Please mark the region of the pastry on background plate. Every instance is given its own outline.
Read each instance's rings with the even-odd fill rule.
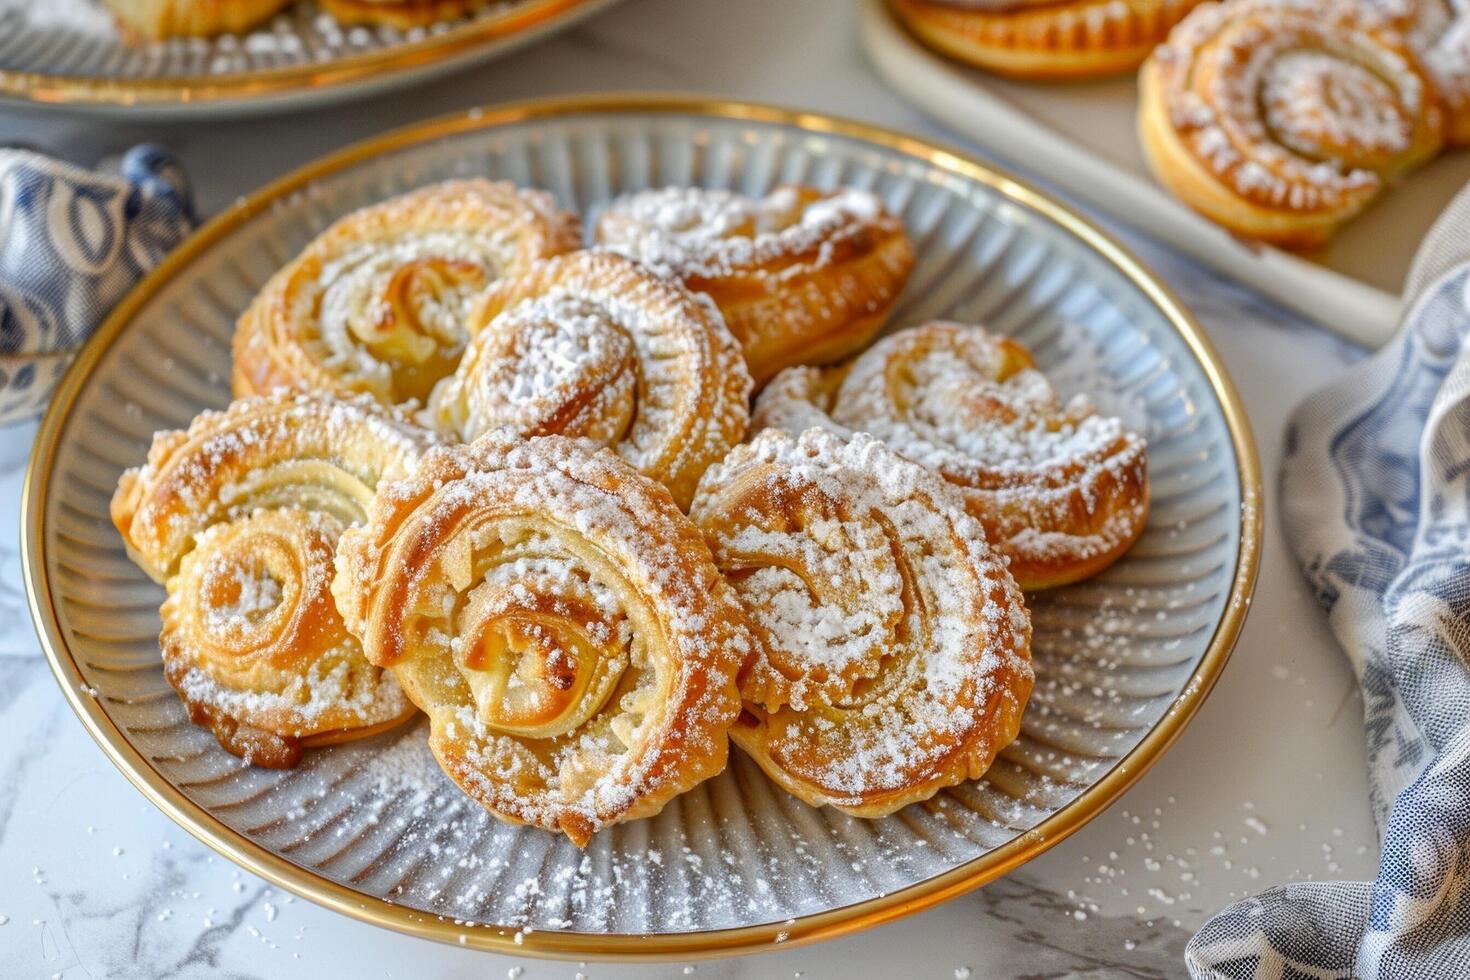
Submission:
[[[1022,345],[974,326],[936,322],[891,334],[846,364],[830,368],[792,367],[771,381],[758,400],[752,424],[798,433],[815,426],[843,433],[867,432],[884,441],[894,452],[934,470],[959,489],[968,511],[979,521],[991,546],[1007,557],[1011,573],[1027,591],[1062,585],[1094,575],[1119,558],[1142,533],[1149,511],[1146,441],[1117,418],[1100,414],[1082,396],[1063,404]]]
[[[901,220],[889,213],[875,193],[853,189],[825,191],[810,187],[780,187],[759,198],[722,190],[675,187],[641,191],[615,200],[603,211],[595,230],[599,244],[673,276],[714,301],[743,348],[750,372],[758,387],[790,364],[832,362],[863,348],[880,329],[906,283],[915,259]]]
[[[492,0],[316,0],[323,9],[343,25],[374,25],[406,30],[464,17],[489,5]]]
[[[210,36],[223,33],[237,33],[246,31],[267,19],[290,4],[294,0],[102,0],[127,33],[154,40],[179,36]]]
[[[1125,72],[1139,65],[1168,32],[1199,0],[888,0],[895,15],[922,40],[943,53],[996,73],[1024,79],[1057,80],[1096,78]]]
[[[1325,243],[1339,226],[1373,202],[1392,181],[1437,154],[1446,140],[1446,114],[1431,73],[1402,32],[1368,6],[1325,0],[1226,0],[1201,7],[1184,20],[1146,63],[1140,75],[1139,129],[1145,156],[1160,182],[1188,205],[1224,227],[1245,236],[1292,248],[1312,248]]]

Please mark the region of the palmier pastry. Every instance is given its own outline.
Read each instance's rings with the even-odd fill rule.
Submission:
[[[576,248],[579,235],[574,217],[557,210],[548,194],[517,189],[511,184],[477,179],[436,184],[352,213],[335,223],[271,278],[240,319],[234,339],[232,381],[235,395],[267,394],[281,386],[343,394],[366,392],[387,405],[425,400],[436,382],[454,371],[468,338],[464,322],[473,299],[498,277],[518,274],[536,260]]]
[[[185,430],[158,434],[144,466],[123,473],[110,510],[132,557],[147,574],[167,587],[160,641],[166,675],[197,724],[211,729],[223,747],[257,764],[277,768],[295,765],[303,749],[373,734],[410,716],[414,709],[392,678],[366,661],[356,640],[347,632],[330,593],[337,540],[344,527],[363,518],[378,479],[403,475],[435,437],[364,398],[347,403],[326,396],[284,395],[239,401],[223,412],[204,412]]]
[[[921,40],[944,53],[990,71],[1017,78],[1051,80],[1096,78],[1126,71],[1138,66],[1169,31],[1199,0],[890,0],[891,9]]]
[[[435,426],[466,441],[499,426],[526,436],[558,434],[586,438],[612,448],[642,473],[666,485],[680,504],[686,507],[701,473],[743,437],[748,421],[751,382],[735,340],[708,301],[616,254],[592,251],[575,253],[538,263],[520,275],[500,281],[485,294],[468,319],[473,339],[455,373],[435,390],[428,415]]]
[[[205,36],[246,31],[269,18],[289,4],[292,0],[104,0],[104,4],[130,35],[153,40],[184,36]]]
[[[1402,31],[1410,47],[1419,55],[1435,85],[1440,102],[1446,113],[1446,137],[1449,142],[1458,146],[1470,144],[1470,9],[1460,0],[1363,0],[1370,13],[1378,15],[1389,28]]]
[[[741,684],[746,710],[730,734],[782,788],[812,805],[833,805],[860,817],[880,817],[986,771],[999,751],[1016,737],[1033,681],[1029,650],[1031,627],[1021,593],[953,487],[862,433],[849,440],[816,428],[796,437],[770,429],[735,450],[702,480],[692,513],[745,608],[755,640],[756,655]]]
[[[462,18],[488,5],[492,0],[317,0],[321,7],[343,25],[363,25],[384,26],[404,30],[430,26],[436,23]]]
[[[913,250],[900,221],[870,192],[852,189],[827,192],[807,187],[782,187],[759,199],[727,191],[696,188],[665,188],[635,193],[613,202],[602,214],[595,231],[600,244],[683,280],[691,288],[712,297],[743,349],[750,372],[758,386],[790,364],[831,362],[863,348],[882,325],[906,283],[914,262]]]
[[[1024,346],[976,327],[936,322],[888,336],[847,365],[829,369],[793,368],[778,376],[761,395],[753,424],[798,432],[816,425],[846,434],[857,429],[873,434],[899,454],[933,469],[960,489],[969,512],[979,520],[991,545],[1008,558],[1010,570],[1023,589],[1034,590],[1070,583],[1095,574],[1121,556],[1143,531],[1149,509],[1146,442],[1118,419],[1097,414],[1084,398],[1062,405]]]
[[[1444,140],[1445,119],[1432,79],[1403,36],[1359,5],[1323,0],[1228,0],[1199,7],[1176,28],[1145,65],[1140,78],[1140,132],[1146,156],[1159,180],[1191,207],[1236,233],[1293,248],[1314,248],[1377,197],[1389,181],[1437,153]]]
[[[580,847],[604,826],[657,813],[670,799],[724,768],[728,729],[739,712],[736,676],[751,649],[739,606],[692,523],[678,510],[668,492],[604,449],[595,453],[585,442],[553,436],[523,440],[499,429],[470,444],[428,453],[414,476],[379,493],[368,524],[343,535],[334,589],[339,607],[373,663],[390,669],[431,722],[430,747],[445,770],[465,792],[502,819],[562,831]]]

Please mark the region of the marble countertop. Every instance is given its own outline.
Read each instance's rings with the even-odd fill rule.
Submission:
[[[1376,867],[1376,845],[1367,802],[1361,706],[1351,673],[1299,577],[1271,514],[1255,606],[1227,671],[1195,721],[1158,765],[1118,803],[1068,840],[1006,879],[929,911],[840,940],[738,959],[659,966],[551,963],[441,946],[358,923],[277,890],[212,853],[145,801],[108,762],[65,703],[38,649],[24,601],[16,546],[20,485],[35,426],[0,429],[0,568],[0,975],[70,978],[279,977],[443,978],[848,977],[1175,977],[1183,975],[1182,948],[1196,925],[1231,900],[1286,880],[1368,877]],[[23,142],[88,163],[146,138],[174,148],[188,165],[206,214],[300,163],[386,128],[476,104],[547,94],[619,89],[684,90],[798,105],[954,141],[885,89],[859,52],[851,0],[629,0],[582,26],[503,61],[397,95],[306,116],[195,126],[147,126],[0,112],[0,142]],[[1123,236],[1193,309],[1222,354],[1245,398],[1273,493],[1286,414],[1302,395],[1362,354],[1241,288],[1134,235]]]

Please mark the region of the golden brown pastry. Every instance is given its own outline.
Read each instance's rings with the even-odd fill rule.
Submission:
[[[452,373],[469,338],[464,321],[473,300],[496,278],[522,273],[534,261],[574,249],[580,238],[575,217],[556,209],[549,194],[517,189],[509,183],[475,179],[438,183],[357,211],[336,222],[270,279],[239,320],[234,340],[232,382],[235,395],[267,394],[281,386],[340,394],[367,393],[386,405],[424,401],[437,381]]]
[[[1024,346],[976,327],[937,322],[904,330],[882,340],[848,364],[829,369],[793,368],[774,379],[758,399],[753,424],[797,432],[816,426],[847,434],[858,430],[873,434],[897,453],[934,470],[960,488],[968,510],[983,526],[990,545],[1008,558],[1011,573],[1026,590],[1049,588],[1092,576],[1120,557],[1142,533],[1150,507],[1145,440],[1116,418],[1099,415],[1084,398],[1062,405]]]
[[[132,557],[153,579],[167,584],[160,641],[166,677],[182,698],[194,722],[213,731],[222,746],[256,764],[278,769],[296,764],[303,748],[363,737],[399,723],[415,710],[391,677],[365,661],[359,644],[346,630],[330,593],[336,544],[344,527],[361,520],[379,479],[401,476],[436,439],[428,432],[362,398],[349,403],[320,395],[283,395],[237,402],[224,412],[203,412],[187,429],[157,434],[145,466],[123,473],[110,511]]]
[[[1386,28],[1403,32],[1408,44],[1420,57],[1433,82],[1446,116],[1446,139],[1455,146],[1470,145],[1470,8],[1458,0],[1363,0],[1371,13],[1381,17]]]
[[[807,187],[782,187],[761,198],[702,188],[665,188],[634,193],[613,202],[602,214],[596,229],[598,243],[682,280],[689,287],[712,298],[743,347],[750,372],[758,386],[793,363],[829,363],[863,348],[883,324],[907,281],[915,259],[901,221],[887,212],[877,195],[852,188],[829,192]]]
[[[1444,143],[1445,117],[1431,77],[1400,31],[1387,27],[1361,5],[1322,0],[1227,0],[1199,7],[1176,28],[1145,65],[1140,77],[1140,133],[1146,155],[1159,180],[1191,207],[1236,233],[1293,248],[1310,248],[1324,243],[1336,228],[1372,202],[1393,179],[1433,156]]]
[[[367,25],[391,27],[400,30],[408,30],[417,27],[427,27],[436,23],[462,18],[489,5],[492,0],[317,0],[322,8],[343,25]]]
[[[126,31],[141,38],[156,40],[182,36],[205,36],[246,31],[269,18],[289,4],[293,0],[102,0]]]
[[[867,434],[844,438],[815,428],[797,437],[767,429],[706,474],[691,512],[747,612],[758,653],[740,684],[746,707],[731,736],[781,787],[814,806],[831,805],[861,817],[879,817],[985,772],[1015,735],[1034,679],[1029,657],[1031,626],[1020,592],[955,489],[929,471],[902,459]]]
[[[1024,79],[1057,80],[1096,78],[1128,71],[1141,63],[1168,32],[1199,0],[889,0],[893,13],[924,42],[946,54],[995,73]]]
[[[751,648],[739,607],[696,530],[664,489],[606,450],[594,453],[586,443],[554,436],[525,440],[499,429],[466,446],[434,450],[413,476],[378,493],[368,524],[342,536],[334,592],[349,627],[361,640],[370,662],[393,670],[404,690],[431,718],[430,747],[445,770],[466,793],[504,820],[559,830],[581,847],[602,827],[657,813],[669,800],[725,767],[728,729],[740,710],[735,678]]]
[[[435,390],[426,418],[443,431],[466,441],[494,428],[507,427],[525,436],[558,434],[586,438],[611,448],[641,472],[668,487],[679,504],[686,507],[701,473],[744,436],[749,417],[750,380],[738,344],[713,308],[675,281],[658,276],[624,257],[590,250],[547,260],[490,288],[467,320],[473,339],[456,372]]]

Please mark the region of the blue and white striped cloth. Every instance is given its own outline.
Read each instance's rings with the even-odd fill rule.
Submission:
[[[1372,882],[1306,882],[1279,886],[1224,910],[1202,928],[1187,947],[1186,962],[1195,980],[1451,980],[1470,977],[1470,341],[1470,194],[1468,189],[1446,211],[1420,249],[1406,287],[1406,313],[1395,340],[1328,388],[1307,398],[1289,423],[1280,506],[1286,535],[1359,678],[1364,697],[1372,808],[1383,840],[1379,871]]]

